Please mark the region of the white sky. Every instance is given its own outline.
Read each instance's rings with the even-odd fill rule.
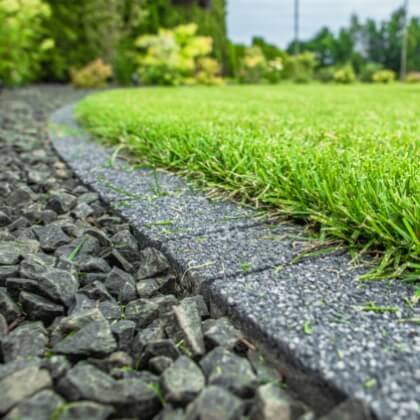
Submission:
[[[234,41],[248,43],[253,35],[259,35],[284,48],[293,37],[293,0],[228,0],[228,21],[230,36]],[[313,35],[317,30],[326,25],[335,30],[347,24],[352,13],[357,13],[361,19],[371,17],[380,20],[388,18],[393,11],[403,4],[403,0],[300,0],[301,20],[300,28],[301,39],[306,39]],[[420,16],[420,0],[410,0],[410,15]]]

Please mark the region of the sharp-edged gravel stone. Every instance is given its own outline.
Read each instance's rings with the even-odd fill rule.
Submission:
[[[2,339],[2,338],[6,336],[8,332],[8,325],[6,320],[2,314],[0,312],[0,343]]]
[[[35,227],[33,229],[40,243],[41,248],[46,251],[53,251],[57,248],[70,242],[71,238],[65,234],[63,230],[59,225],[53,224],[48,224],[50,225]]]
[[[61,406],[55,413],[54,420],[105,420],[111,417],[115,413],[115,409],[111,406],[103,404],[99,404],[91,401],[81,401],[79,402],[68,403]]]
[[[207,347],[211,349],[220,346],[230,350],[234,349],[238,345],[239,341],[242,336],[240,332],[234,327],[227,318],[219,318],[213,322],[211,326],[205,331],[204,336]]]
[[[24,311],[27,315],[29,320],[41,320],[45,325],[49,325],[56,317],[63,316],[65,313],[65,309],[62,305],[58,305],[43,297],[39,296],[35,294],[25,292],[21,292],[19,298],[21,304]]]
[[[157,276],[165,273],[169,270],[170,266],[165,256],[159,251],[153,248],[145,248],[140,254],[140,267],[137,272],[137,279],[140,280],[149,278]]]
[[[5,414],[13,407],[25,399],[46,388],[51,387],[52,383],[50,375],[47,371],[34,366],[32,366],[17,371],[8,376],[0,381],[0,415]]]
[[[160,293],[170,293],[174,291],[175,287],[175,277],[171,273],[166,275],[160,276],[152,278],[144,279],[137,283],[136,288],[138,295],[142,298],[150,298],[155,296]]]
[[[140,330],[135,336],[132,342],[131,347],[131,351],[135,359],[137,366],[139,363],[141,354],[147,344],[150,343],[161,340],[165,338],[165,333],[159,319],[151,324],[146,328]],[[151,355],[150,358],[154,357],[156,355]]]
[[[60,396],[50,390],[43,390],[28,398],[19,403],[15,408],[11,410],[5,418],[5,420],[40,420],[55,419],[54,415],[56,414],[58,408],[65,403],[65,400]]]
[[[19,271],[19,266],[17,265],[7,265],[5,266],[0,266],[0,287],[4,287],[6,279],[11,277],[15,277],[18,275]]]
[[[191,401],[201,392],[205,385],[205,378],[200,368],[189,358],[185,356],[180,356],[173,364],[164,371],[161,377],[161,385],[166,399],[170,402],[176,404],[185,404]]]
[[[195,302],[187,301],[182,300],[178,306],[174,306],[173,310],[180,329],[182,330],[185,342],[185,344],[194,356],[202,356],[205,352],[205,348],[201,322],[201,318],[199,309]]]
[[[157,304],[152,301],[144,299],[138,299],[129,303],[128,303],[125,309],[125,318],[136,322],[137,328],[142,328],[146,327],[153,321],[158,318],[159,314],[159,309]]]
[[[175,344],[172,340],[164,339],[160,339],[162,340],[151,341],[147,343],[144,347],[140,360],[140,366],[146,366],[152,358],[159,356],[164,356],[169,358],[173,360],[176,360],[180,354],[178,349]]]
[[[96,321],[88,324],[75,333],[71,333],[61,341],[54,346],[53,351],[59,354],[63,354],[71,356],[104,356],[111,353],[117,349],[117,345],[108,322],[104,320],[105,321]]]
[[[253,350],[248,350],[247,356],[258,378],[258,382],[262,384],[271,383],[283,383],[283,376],[280,371],[273,366],[268,363],[262,355],[258,352]]]
[[[99,281],[95,281],[93,282],[88,284],[81,289],[80,288],[80,292],[84,293],[87,297],[93,300],[102,302],[114,299],[112,297],[103,283]]]
[[[41,322],[28,322],[18,326],[5,337],[1,341],[1,352],[4,362],[7,363],[20,358],[33,358],[44,354],[48,341],[47,333]]]
[[[0,265],[12,265],[16,264],[20,261],[22,253],[20,249],[9,242],[2,242],[4,243],[0,243]]]
[[[125,259],[130,262],[138,261],[140,252],[138,244],[136,240],[132,234],[128,230],[124,230],[117,233],[111,238],[112,244]]]
[[[107,262],[103,258],[95,257],[90,257],[83,261],[79,264],[79,268],[81,272],[92,273],[90,272],[101,273],[107,273],[111,271],[111,268]]]
[[[49,209],[54,211],[59,214],[63,214],[68,212],[74,208],[77,202],[77,198],[74,196],[63,191],[56,191],[51,193],[47,205]]]
[[[113,334],[116,339],[118,345],[118,349],[122,351],[129,351],[133,340],[136,327],[135,321],[125,320],[120,321],[116,322],[111,325],[111,329]]]
[[[58,386],[59,391],[70,401],[86,400],[90,400],[101,403],[112,403],[120,401],[120,395],[118,395],[116,387],[116,381],[111,377],[94,366],[84,363],[79,363],[67,372],[65,376],[59,381]]]
[[[104,302],[99,302],[97,305],[102,314],[107,321],[112,322],[119,320],[122,316],[122,309],[120,305],[113,301],[102,301]]]
[[[78,290],[79,283],[75,276],[68,271],[57,269],[48,269],[46,272],[36,278],[39,292],[43,295],[51,299],[56,302],[63,303],[66,307],[70,307]]]
[[[179,408],[176,409],[168,405],[164,407],[164,409],[157,416],[152,419],[155,420],[184,420],[186,419],[185,415],[184,410],[183,410]]]
[[[119,298],[125,288],[128,290],[130,289],[134,291],[133,296],[134,294],[134,299],[129,299],[127,303],[131,300],[136,299],[135,284],[133,277],[128,273],[116,267],[114,267],[108,274],[105,281],[105,285],[111,295],[117,298]]]
[[[58,386],[61,392],[69,401],[88,400],[106,404],[114,404],[120,408],[126,414],[137,416],[141,415],[145,418],[152,417],[159,409],[159,401],[153,390],[144,382],[140,379],[130,378],[128,379],[116,380],[100,370],[88,364],[82,363],[70,370],[63,379],[59,382]]]
[[[61,355],[52,355],[52,356],[43,360],[41,364],[41,367],[49,371],[51,376],[53,380],[57,380],[65,375],[71,367],[70,363],[66,357]]]
[[[4,227],[10,224],[11,223],[11,219],[10,218],[5,212],[1,211],[0,212],[0,227]]]
[[[250,397],[254,394],[257,383],[257,379],[248,360],[240,357],[232,353],[221,347],[217,347],[205,356],[200,362],[201,367],[207,378],[209,384],[222,386],[241,397]]]
[[[160,375],[162,373],[168,368],[172,365],[173,361],[172,359],[166,356],[158,356],[151,358],[148,365],[150,370],[155,373]]]
[[[3,315],[7,322],[10,323],[15,320],[20,316],[21,312],[19,308],[13,299],[12,299],[4,288],[0,288],[0,314]]]
[[[302,404],[294,400],[287,394],[276,384],[267,384],[259,387],[256,393],[256,399],[251,414],[251,420],[291,420],[296,419],[305,414],[306,409]]]
[[[185,419],[188,420],[240,420],[243,412],[243,405],[240,399],[232,394],[228,391],[215,385],[205,388],[196,400],[195,400],[188,406]]]

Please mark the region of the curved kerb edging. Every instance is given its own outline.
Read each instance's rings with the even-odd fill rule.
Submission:
[[[420,327],[403,320],[413,318],[413,309],[404,303],[414,290],[397,282],[381,283],[359,283],[358,276],[366,270],[351,266],[349,256],[341,252],[295,261],[305,248],[302,229],[288,224],[273,225],[262,219],[253,211],[234,204],[210,201],[201,193],[191,188],[184,179],[159,171],[132,168],[112,151],[92,140],[77,124],[73,117],[73,107],[69,104],[50,117],[49,131],[55,149],[86,185],[98,192],[103,200],[129,222],[141,243],[159,247],[168,257],[179,274],[181,287],[198,289],[209,301],[214,311],[229,315],[249,337],[255,339],[287,374],[289,385],[299,392],[300,397],[324,414],[336,404],[346,400],[344,410],[350,411],[349,419],[368,418],[367,406],[375,417],[382,419],[420,419]],[[368,302],[375,302],[376,311],[368,311]]]

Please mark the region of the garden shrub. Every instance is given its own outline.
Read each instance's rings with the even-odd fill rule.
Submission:
[[[221,66],[218,61],[213,58],[207,57],[203,57],[197,60],[197,72],[195,78],[198,84],[209,85],[221,85],[224,83],[222,77],[220,77],[221,73]]]
[[[384,84],[393,82],[396,78],[396,74],[393,70],[381,70],[375,73],[372,77],[372,81],[375,83],[384,83]]]
[[[242,60],[240,72],[239,79],[241,83],[259,83],[263,80],[267,70],[267,61],[260,47],[258,46],[254,46],[246,49],[245,54]]]
[[[96,59],[80,70],[76,70],[72,69],[70,70],[72,84],[76,87],[81,88],[97,88],[105,86],[108,80],[112,75],[112,67],[108,65],[101,59]]]
[[[284,66],[282,58],[278,57],[277,57],[273,59],[272,59],[267,62],[267,66],[265,76],[266,79],[269,83],[274,84],[278,83],[282,80],[283,76],[283,74]]]
[[[49,50],[54,47],[54,43],[52,39],[48,38],[44,26],[44,22],[50,15],[50,8],[41,0],[0,0],[0,78],[6,85],[19,85],[23,83],[36,80],[39,75],[42,62]]]
[[[283,77],[284,65],[281,57],[276,57],[269,60],[265,56],[261,47],[259,46],[252,46],[245,49],[240,66],[239,81],[242,83],[269,83],[274,84],[281,81]]]
[[[312,80],[314,76],[314,72],[317,64],[317,60],[315,54],[307,51],[297,55],[288,56],[285,62],[285,73],[286,77],[291,79],[297,83],[308,83]]]
[[[116,67],[118,75],[126,76],[133,68],[130,54],[126,54],[129,50],[134,50],[134,39],[138,36],[145,12],[143,0],[44,0],[49,3],[52,11],[52,18],[48,22],[48,29],[55,41],[56,47],[45,70],[45,77],[53,80],[68,81],[70,74],[70,68],[82,68],[99,57]]]
[[[414,72],[409,72],[406,77],[405,80],[407,83],[420,83],[420,72],[416,72],[412,71]]]
[[[356,80],[356,76],[353,67],[349,64],[335,71],[334,76],[334,80],[336,83],[343,84],[350,84],[355,82]]]
[[[374,74],[382,70],[383,66],[380,64],[373,62],[369,62],[361,69],[360,76],[360,80],[363,82],[369,83],[373,82],[373,78]]]
[[[158,34],[143,35],[138,38],[135,45],[141,50],[138,60],[138,73],[140,78],[140,82],[149,85],[165,85],[174,86],[198,83],[197,77],[199,74],[201,81],[205,78],[209,79],[210,75],[208,69],[199,68],[199,60],[208,57],[212,50],[212,39],[209,37],[197,36],[196,34],[198,29],[196,24],[179,25],[172,30],[164,29],[160,29]]]
[[[208,7],[201,1],[197,0],[192,1],[156,0],[133,0],[142,3],[142,7],[145,12],[144,19],[139,28],[137,35],[143,34],[158,33],[160,28],[172,29],[178,26],[188,23],[194,23],[198,26],[197,35],[211,37],[213,41],[212,57],[222,64],[224,72],[232,72],[231,64],[234,59],[232,56],[233,52],[228,41],[226,19],[227,0],[210,0]]]
[[[330,83],[334,81],[334,75],[336,71],[337,70],[333,67],[325,67],[319,69],[316,74],[316,79],[323,83]]]

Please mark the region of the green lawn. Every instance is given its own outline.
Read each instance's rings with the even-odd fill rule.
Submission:
[[[373,251],[382,258],[381,273],[396,272],[406,279],[417,280],[420,275],[420,86],[396,84],[391,86],[374,86],[364,85],[344,86],[294,85],[205,88],[186,88],[124,89],[101,93],[86,98],[78,107],[78,116],[92,132],[116,144],[123,143],[139,156],[151,164],[181,171],[240,198],[260,205],[264,205],[318,225],[323,236],[343,241],[364,251]]]

